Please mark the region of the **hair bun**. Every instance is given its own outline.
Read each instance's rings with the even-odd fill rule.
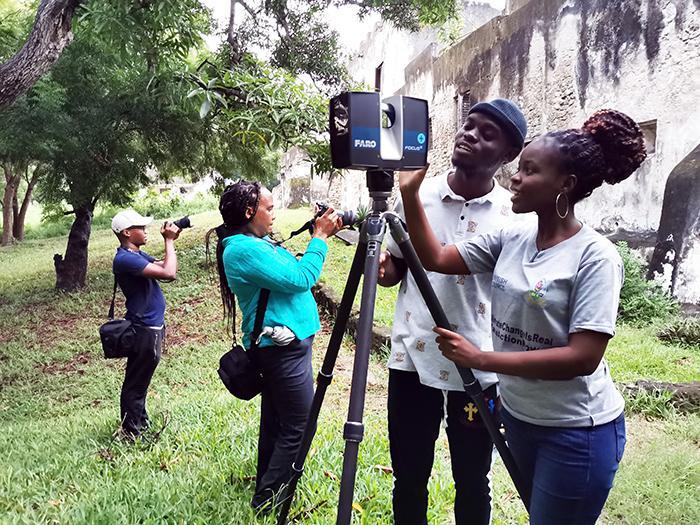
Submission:
[[[591,136],[592,140],[601,148],[605,162],[606,168],[605,172],[601,174],[604,181],[610,184],[615,184],[627,178],[639,167],[646,157],[646,150],[641,129],[635,121],[625,114],[616,110],[604,109],[596,112],[584,123],[582,130]]]

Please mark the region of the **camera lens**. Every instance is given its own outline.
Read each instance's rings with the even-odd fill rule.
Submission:
[[[180,219],[173,221],[173,224],[182,230],[182,229],[189,228],[191,227],[191,223],[189,217],[190,216],[185,216]]]
[[[351,226],[357,222],[358,222],[358,218],[354,211],[350,210],[340,211],[338,212],[342,220],[343,226]]]

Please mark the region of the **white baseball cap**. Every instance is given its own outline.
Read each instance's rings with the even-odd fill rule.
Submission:
[[[153,217],[144,217],[132,209],[131,209],[121,211],[114,216],[111,226],[114,233],[119,233],[128,228],[135,226],[145,226],[149,224],[153,221]]]

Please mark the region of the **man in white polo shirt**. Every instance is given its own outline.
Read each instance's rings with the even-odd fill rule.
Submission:
[[[396,244],[388,237],[388,249],[380,258],[379,285],[392,286],[401,282],[395,313],[389,362],[388,414],[390,449],[394,474],[393,506],[395,525],[427,525],[428,483],[433,463],[435,445],[441,422],[445,419],[456,492],[454,512],[457,525],[477,525],[490,523],[491,503],[488,475],[491,466],[492,442],[476,408],[465,391],[455,364],[443,357],[435,342],[434,323]],[[430,224],[442,243],[454,243],[503,227],[513,220],[509,193],[494,180],[495,173],[504,164],[513,160],[522,149],[527,131],[526,121],[520,109],[510,100],[497,99],[472,106],[465,124],[456,135],[451,161],[454,166],[446,173],[425,180],[419,192]],[[484,350],[492,350],[490,323],[491,275],[455,276],[428,272],[429,279],[455,330]],[[483,387],[489,407],[495,407],[497,376],[491,372],[473,371]],[[395,211],[403,217],[403,206],[399,199]]]

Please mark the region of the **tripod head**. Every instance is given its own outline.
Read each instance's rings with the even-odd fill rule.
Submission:
[[[366,172],[366,183],[372,203],[371,210],[375,213],[381,213],[388,210],[388,200],[391,195],[394,182],[394,170],[386,169],[368,169]]]

